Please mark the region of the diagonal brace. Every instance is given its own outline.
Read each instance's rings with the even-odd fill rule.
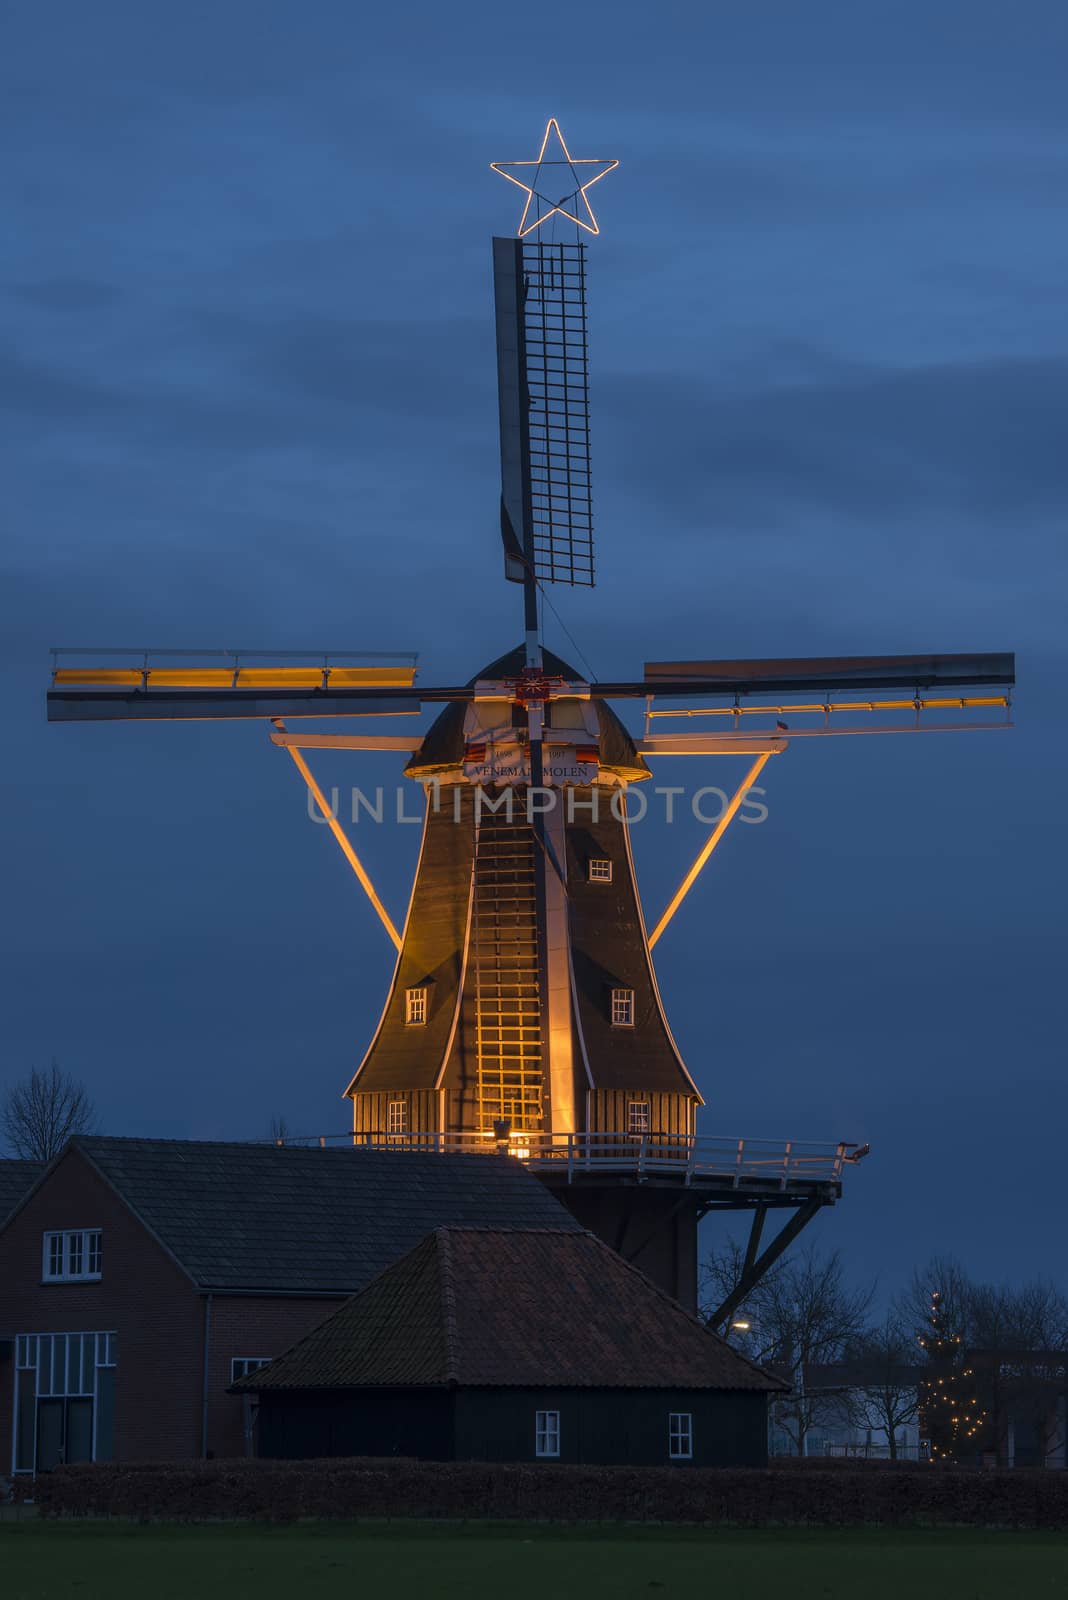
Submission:
[[[820,1195],[814,1194],[799,1208],[759,1257],[754,1258],[763,1224],[760,1211],[755,1215],[742,1272],[734,1289],[708,1319],[711,1327],[720,1329],[744,1301],[760,1280],[819,1211],[825,1202]]]
[[[654,947],[693,885],[743,803],[748,791],[753,785],[773,751],[765,750],[758,755],[673,897],[669,902],[649,936],[648,943],[650,950]]]
[[[400,952],[402,939],[388,913],[355,850],[330,807],[326,798],[299,749],[293,745],[285,746],[301,774],[319,809],[387,932],[396,949]]]

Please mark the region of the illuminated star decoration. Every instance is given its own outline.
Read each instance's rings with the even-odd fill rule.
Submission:
[[[532,232],[554,215],[561,215],[595,236],[600,232],[586,192],[609,172],[619,165],[618,160],[575,159],[571,157],[556,119],[552,117],[547,124],[538,156],[532,160],[513,162],[491,162],[492,169],[524,190],[527,198],[517,232],[520,238]],[[533,206],[534,218],[529,218]]]

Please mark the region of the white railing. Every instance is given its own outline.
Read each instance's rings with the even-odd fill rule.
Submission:
[[[591,1173],[619,1172],[639,1176],[676,1176],[687,1182],[710,1177],[729,1179],[735,1186],[759,1180],[784,1188],[792,1182],[840,1180],[844,1166],[855,1159],[856,1144],[697,1137],[655,1133],[640,1135],[605,1133],[554,1135],[512,1132],[506,1137],[473,1133],[416,1133],[390,1134],[378,1131],[330,1137],[329,1142],[350,1141],[357,1147],[461,1153],[507,1153],[540,1170],[556,1171],[570,1180]],[[285,1143],[327,1143],[327,1139],[289,1140]]]

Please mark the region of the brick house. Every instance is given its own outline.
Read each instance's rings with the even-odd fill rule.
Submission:
[[[0,1341],[0,1470],[31,1471],[74,1459],[183,1459],[244,1454],[248,1443],[248,1401],[227,1391],[242,1373],[285,1350],[433,1229],[446,1225],[579,1227],[539,1181],[508,1157],[344,1148],[328,1149],[79,1136],[46,1169],[7,1175],[14,1206],[0,1198]]]
[[[637,1465],[766,1466],[768,1398],[788,1386],[730,1347],[592,1233],[558,1228],[440,1227],[277,1359],[238,1382],[238,1390],[258,1394],[258,1454],[278,1458],[365,1455],[492,1461],[548,1461]]]

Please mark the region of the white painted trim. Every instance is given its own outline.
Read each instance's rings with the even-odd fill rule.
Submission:
[[[423,785],[425,811],[418,855],[401,936],[401,943],[396,955],[396,959],[384,1006],[372,1038],[342,1098],[352,1098],[360,1075],[367,1064],[377,1044],[396,990],[409,929],[415,890],[419,875],[429,826],[430,806],[427,785]]]
[[[473,913],[477,848],[477,832],[472,855],[471,872],[465,932],[453,1019],[434,1086],[441,1096],[439,1120],[441,1124],[439,1131],[445,1133],[445,1095],[444,1078],[459,1024],[468,963]]]
[[[573,941],[569,925],[567,943],[573,1019],[587,1081],[586,1133],[590,1133],[590,1115],[591,1109],[590,1094],[596,1089],[589,1061],[582,1023],[573,964]]]
[[[685,1080],[689,1083],[699,1106],[703,1106],[705,1102],[685,1064],[671,1030],[660,993],[649,943],[642,903],[631,846],[629,825],[624,821],[621,825],[624,836],[626,854],[632,882],[646,961],[659,1014],[668,1040]],[[624,813],[626,810],[626,785],[624,785]]]

